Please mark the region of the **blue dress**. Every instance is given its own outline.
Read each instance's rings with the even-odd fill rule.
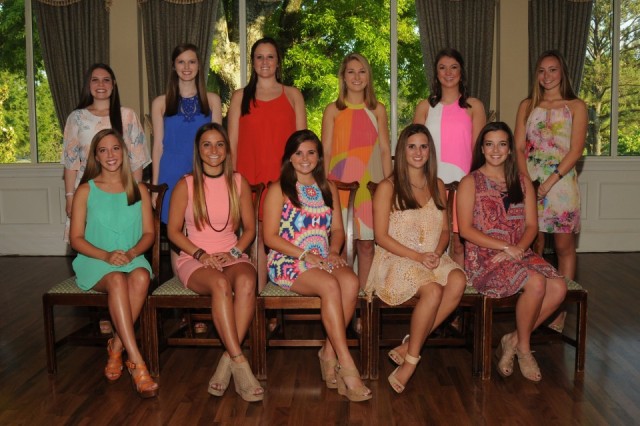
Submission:
[[[189,98],[181,98],[179,107],[176,115],[164,117],[164,129],[163,150],[160,165],[158,184],[167,183],[168,189],[164,198],[161,213],[161,219],[163,223],[168,223],[169,205],[173,189],[181,177],[192,172],[194,139],[198,129],[203,125],[211,122],[211,115],[205,115],[201,113],[200,105],[197,95]]]
[[[122,250],[127,251],[136,245],[142,236],[142,202],[138,201],[132,205],[127,204],[126,192],[110,193],[103,191],[95,185],[94,181],[90,179],[89,184],[90,189],[87,201],[87,208],[85,232],[85,239],[94,246],[107,251]],[[107,274],[113,272],[121,272],[128,273],[138,268],[147,269],[151,274],[151,267],[142,253],[126,265],[118,266],[112,265],[99,259],[88,257],[79,253],[73,263],[77,286],[84,290],[89,290]]]

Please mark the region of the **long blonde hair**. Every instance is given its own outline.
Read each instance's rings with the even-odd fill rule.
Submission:
[[[344,110],[346,107],[346,102],[347,88],[344,76],[345,74],[347,65],[350,61],[355,60],[361,63],[368,73],[368,82],[364,92],[364,100],[366,107],[370,110],[374,110],[377,106],[377,101],[373,87],[373,80],[372,69],[366,58],[360,54],[355,52],[346,55],[341,64],[338,72],[339,86],[339,94],[336,103],[336,107],[340,110]]]
[[[112,135],[118,140],[122,153],[122,162],[120,170],[120,177],[127,196],[128,205],[132,205],[141,200],[141,195],[137,184],[131,171],[128,149],[121,134],[114,129],[103,129],[95,134],[91,143],[86,167],[80,182],[80,185],[100,175],[102,171],[102,167],[96,159],[98,143],[107,136]]]
[[[526,113],[526,117],[528,118],[532,111],[542,102],[544,94],[544,90],[541,86],[538,80],[538,70],[543,60],[549,57],[552,57],[557,59],[560,65],[561,73],[560,93],[563,100],[572,100],[578,98],[572,86],[568,72],[568,68],[563,56],[558,50],[547,50],[540,55],[533,71],[529,97],[530,101]]]
[[[212,130],[219,132],[222,136],[224,141],[226,152],[226,157],[223,164],[223,172],[226,183],[229,190],[229,216],[234,230],[237,230],[240,223],[240,210],[239,191],[236,185],[234,178],[232,155],[229,139],[226,131],[222,125],[212,122],[204,125],[199,128],[195,137],[194,145],[193,164],[193,218],[197,229],[201,232],[205,224],[215,230],[210,221],[204,191],[204,175],[201,157],[199,147],[201,138],[205,132]],[[225,228],[229,224],[225,223]]]

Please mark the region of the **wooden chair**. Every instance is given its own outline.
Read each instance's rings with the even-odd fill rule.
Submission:
[[[215,336],[211,337],[207,334],[197,335],[192,334],[191,321],[204,321],[211,322],[211,296],[200,295],[184,287],[177,276],[175,276],[161,285],[148,297],[144,312],[144,333],[147,343],[145,357],[148,361],[149,370],[151,375],[158,376],[160,368],[159,361],[160,343],[164,346],[221,346],[221,340]],[[166,327],[159,314],[161,309],[176,309],[203,310],[207,312],[192,312],[188,311],[183,314],[188,325],[183,332],[178,326],[171,329]],[[256,236],[251,247],[250,256],[255,265],[257,258],[257,240],[258,206],[265,184],[251,185],[253,195],[256,226]],[[253,334],[249,335],[249,346],[253,349]]]
[[[482,297],[472,286],[467,286],[458,306],[469,308],[473,318],[465,315],[462,325],[462,333],[457,336],[430,336],[426,343],[431,346],[465,346],[470,347],[472,354],[472,374],[477,375],[481,374],[481,363],[480,357],[481,353],[480,312],[482,305]],[[377,379],[379,375],[379,365],[380,347],[395,346],[400,344],[401,340],[397,338],[389,339],[381,337],[381,327],[384,311],[412,310],[416,306],[418,299],[414,297],[397,306],[390,306],[374,295],[371,304],[371,365],[370,370],[372,379]],[[447,193],[447,204],[450,228],[453,220],[453,210],[454,196],[457,189],[458,181],[446,185]],[[394,319],[408,320],[408,316],[405,312],[399,315],[384,315],[385,320]],[[367,186],[372,195],[377,187],[377,183],[369,182]],[[473,322],[473,331],[469,332],[468,322]]]
[[[538,336],[532,335],[532,342],[551,341],[560,339],[576,348],[575,363],[575,373],[580,374],[584,372],[586,345],[587,307],[588,291],[573,280],[566,280],[568,288],[564,303],[575,303],[577,307],[576,318],[575,337],[571,337],[555,331]],[[494,308],[508,308],[515,309],[520,292],[512,296],[500,299],[487,297],[483,297],[482,306],[481,329],[482,355],[481,376],[483,380],[491,379],[493,335],[492,337]]]
[[[76,284],[75,277],[71,277],[55,285],[42,296],[47,367],[49,373],[54,375],[57,371],[56,352],[56,347],[78,335],[77,331],[56,342],[55,336],[54,307],[58,305],[63,306],[96,307],[108,307],[108,295],[94,290],[85,291],[80,289]],[[154,229],[155,241],[151,250],[153,278],[150,287],[150,291],[158,285],[160,267],[159,263],[160,219],[160,212],[167,184],[157,185],[145,184],[152,194],[157,193],[157,209],[154,209]],[[106,337],[98,336],[83,340],[106,343]],[[142,337],[142,348],[144,351],[145,341]],[[141,313],[141,323],[143,314]],[[94,333],[94,337],[99,334]]]
[[[255,350],[252,350],[252,363],[256,377],[260,380],[265,380],[267,376],[266,365],[266,351],[268,347],[318,347],[323,345],[325,339],[290,339],[285,335],[276,337],[274,333],[267,333],[266,310],[284,310],[289,312],[293,310],[316,311],[320,309],[320,298],[313,296],[302,296],[292,291],[284,290],[270,281],[258,295],[256,302],[256,314],[252,328],[252,334],[255,335],[256,343]],[[360,350],[360,361],[361,375],[364,379],[369,377],[370,331],[369,307],[365,296],[362,291],[358,298],[356,309],[359,309],[362,320],[362,332],[358,338],[346,339],[350,347],[358,346]],[[349,198],[345,228],[346,235],[345,249],[349,266],[353,266],[354,258],[354,205],[356,193],[359,187],[357,182],[347,183],[335,181],[339,191],[349,191]],[[283,315],[281,321],[300,319],[309,320],[308,314],[301,314],[302,316]],[[319,321],[319,316],[315,314],[314,319]],[[282,330],[285,324],[280,324]]]

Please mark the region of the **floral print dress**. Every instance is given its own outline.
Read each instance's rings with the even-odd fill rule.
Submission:
[[[572,116],[569,107],[565,106],[560,108],[552,109],[536,107],[529,116],[526,126],[526,150],[528,171],[532,181],[542,183],[553,173],[557,166],[568,153],[570,148],[572,125]],[[546,197],[538,201],[538,224],[540,232],[555,233],[578,233],[580,229],[580,196],[576,171],[574,167],[550,189]]]

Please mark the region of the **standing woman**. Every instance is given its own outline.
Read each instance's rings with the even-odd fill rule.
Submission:
[[[142,398],[157,396],[158,386],[150,376],[136,342],[134,326],[146,299],[150,279],[151,267],[143,255],[154,243],[154,228],[150,198],[145,185],[136,182],[131,172],[126,144],[120,134],[113,129],[103,129],[96,134],[92,140],[85,172],[75,194],[72,208],[70,238],[71,247],[79,253],[73,263],[77,285],[84,290],[94,290],[108,294],[108,306],[116,331],[114,337],[109,340],[107,348],[109,357],[103,373],[110,382],[118,381],[123,371],[122,352],[126,350],[128,357],[126,364],[136,390]]]
[[[290,135],[297,130],[306,129],[307,125],[304,100],[300,91],[294,87],[282,85],[282,56],[274,39],[266,37],[255,42],[251,49],[251,75],[247,86],[234,92],[231,99],[227,124],[235,169],[252,184],[262,183],[266,184],[279,178],[280,170],[280,162],[285,144]],[[266,259],[262,236],[259,234],[258,261],[259,265],[266,265]],[[266,270],[259,266],[259,289],[266,285]],[[260,208],[260,220],[264,210]]]
[[[255,220],[250,186],[240,174],[233,172],[229,140],[223,127],[217,123],[207,123],[198,130],[194,140],[193,172],[179,181],[174,189],[170,206],[168,229],[169,240],[181,250],[176,263],[178,276],[185,287],[199,294],[211,296],[213,322],[226,349],[209,384],[209,394],[223,396],[232,375],[234,379],[236,392],[247,401],[262,401],[264,391],[255,378],[242,352],[241,345],[253,317],[255,304],[256,271],[245,252],[255,237]],[[239,239],[235,233],[241,225],[243,230]]]
[[[206,64],[201,63],[197,47],[192,44],[186,43],[177,46],[173,51],[171,57],[172,65],[166,92],[153,100],[151,108],[154,141],[152,153],[153,161],[153,169],[152,184],[168,183],[168,190],[163,202],[162,211],[162,222],[167,224],[171,194],[178,180],[192,171],[194,141],[197,130],[203,125],[210,122],[222,123],[220,97],[216,94],[207,92],[202,69]],[[176,256],[172,250],[172,265]]]
[[[61,162],[64,166],[64,177],[67,219],[64,237],[65,241],[69,241],[69,218],[71,214],[74,194],[84,173],[90,153],[90,144],[96,133],[101,130],[112,128],[123,136],[129,155],[129,162],[134,178],[137,182],[142,181],[142,171],[151,161],[146,143],[143,129],[135,112],[131,109],[120,105],[119,91],[114,73],[108,65],[101,63],[96,63],[89,67],[84,75],[81,97],[76,109],[68,116],[64,130],[62,158]]]
[[[383,104],[378,102],[374,93],[372,71],[367,59],[357,53],[351,53],[344,58],[339,69],[339,92],[338,99],[327,106],[323,114],[322,137],[326,170],[329,178],[349,182],[357,180],[360,184],[355,201],[355,227],[356,249],[358,261],[358,275],[361,289],[365,287],[374,253],[374,241],[372,203],[371,196],[366,186],[369,181],[379,182],[385,177],[391,175],[392,169],[386,110]],[[348,194],[341,199],[341,206],[347,206]]]
[[[410,332],[401,345],[388,353],[390,358],[400,366],[387,378],[395,392],[401,393],[415,371],[425,339],[458,305],[466,286],[466,278],[461,268],[445,253],[450,237],[444,184],[437,177],[437,160],[433,154],[434,144],[428,130],[421,124],[412,124],[402,131],[396,148],[394,174],[378,184],[374,199],[374,222],[377,247],[366,290],[370,296],[374,292],[387,304],[398,305],[414,297],[419,298],[411,317]]]
[[[486,122],[486,118],[484,106],[480,100],[469,96],[467,89],[466,73],[462,56],[456,49],[447,48],[440,51],[435,58],[431,87],[431,93],[428,99],[423,100],[417,105],[413,122],[426,125],[434,140],[438,165],[438,176],[446,184],[456,181],[460,181],[469,171],[474,143],[480,131]],[[460,240],[457,227],[457,217],[454,207],[453,240],[453,259],[460,265],[464,265],[464,247]]]
[[[498,365],[498,372],[505,377],[513,373],[514,356],[517,357],[522,376],[537,383],[543,377],[530,348],[531,333],[556,310],[565,297],[567,289],[564,281],[554,268],[529,248],[537,234],[536,196],[531,181],[523,174],[519,173],[515,151],[513,136],[509,127],[503,122],[488,123],[481,132],[475,146],[470,174],[461,181],[457,197],[460,233],[465,240],[465,267],[471,284],[483,295],[494,298],[507,297],[522,291],[516,305],[516,330],[503,336],[500,344],[502,353]]]
[[[327,180],[324,169],[322,146],[319,139],[311,130],[296,131],[288,140],[282,158],[280,180],[272,184],[265,199],[264,220],[264,243],[271,248],[268,257],[269,278],[278,286],[305,296],[318,296],[321,300],[321,318],[328,337],[318,354],[322,376],[328,388],[338,388],[338,392],[352,401],[363,401],[372,398],[371,391],[363,385],[347,344],[345,327],[353,316],[359,288],[358,279],[339,254],[345,239],[339,197],[335,185]]]
[[[538,191],[538,253],[542,254],[544,232],[553,234],[559,273],[569,279],[574,279],[576,270],[576,235],[580,229],[580,196],[575,165],[582,155],[586,137],[588,120],[586,104],[574,94],[568,75],[566,63],[559,51],[551,50],[542,54],[538,59],[532,81],[530,96],[520,103],[517,117],[515,138],[518,166],[523,173],[539,184]],[[567,312],[562,312],[549,326],[561,333]]]

